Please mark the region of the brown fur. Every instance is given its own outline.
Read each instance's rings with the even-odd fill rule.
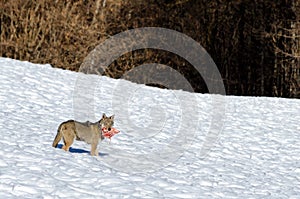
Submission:
[[[107,117],[104,113],[102,117],[98,122],[92,123],[88,121],[84,123],[79,122],[74,120],[69,120],[60,124],[58,128],[57,134],[54,140],[52,146],[56,148],[59,142],[63,137],[64,144],[65,145],[61,148],[68,152],[71,145],[72,145],[75,139],[80,141],[84,141],[89,144],[91,144],[91,152],[90,150],[91,155],[98,155],[97,146],[99,141],[103,140],[104,138],[102,134],[101,128],[105,126],[108,130],[109,129],[113,126],[114,122],[114,116]]]

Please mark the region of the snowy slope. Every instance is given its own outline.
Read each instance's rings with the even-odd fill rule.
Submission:
[[[300,100],[290,99],[222,96],[203,94],[194,94],[181,91],[170,91],[147,87],[122,80],[114,80],[109,78],[83,74],[52,68],[48,65],[39,65],[4,58],[0,58],[0,102],[1,106],[0,113],[0,198],[211,198],[300,198]],[[59,124],[66,120],[71,119],[96,121],[104,113],[115,114],[115,126],[122,132],[112,138],[111,144],[106,140],[99,144],[99,157],[93,157],[89,155],[90,146],[82,142],[75,142],[69,153],[51,146]],[[211,136],[210,131],[216,127],[212,122],[214,117],[222,115],[218,127],[221,132]],[[213,101],[217,100],[225,109],[224,113],[217,113]],[[202,155],[204,146],[208,147],[208,154]]]

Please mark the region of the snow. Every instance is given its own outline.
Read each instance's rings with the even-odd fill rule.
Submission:
[[[300,192],[300,100],[259,97],[241,97],[191,93],[153,88],[125,81],[55,69],[48,65],[40,65],[0,57],[0,105],[0,136],[0,198],[212,198],[299,198]],[[106,139],[98,145],[100,154],[96,157],[89,155],[90,145],[75,140],[69,153],[51,146],[59,124],[69,119],[97,121],[104,112],[108,115],[115,114],[115,127],[122,132],[113,137],[111,143]],[[217,125],[213,123],[215,116],[219,120]]]

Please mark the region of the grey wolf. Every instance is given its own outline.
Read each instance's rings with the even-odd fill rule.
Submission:
[[[90,150],[91,155],[93,155],[97,156],[98,154],[97,146],[99,142],[99,140],[101,141],[105,138],[102,134],[102,129],[104,128],[109,130],[109,132],[114,124],[114,115],[107,117],[104,113],[102,117],[99,121],[93,123],[89,121],[85,122],[80,122],[73,120],[69,120],[64,122],[59,125],[57,132],[57,134],[53,142],[52,146],[56,148],[60,140],[63,139],[64,144],[65,145],[61,148],[68,152],[71,145],[72,145],[75,139],[79,141],[84,141],[89,144],[91,144],[91,152]]]

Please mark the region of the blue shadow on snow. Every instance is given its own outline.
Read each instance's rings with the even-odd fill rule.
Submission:
[[[86,153],[90,154],[90,151],[85,150],[83,149],[79,149],[70,147],[69,152],[73,153],[77,153],[81,154],[82,153]],[[99,156],[106,156],[109,154],[107,153],[99,153]],[[57,148],[62,149],[63,144],[62,146],[62,144],[58,144],[57,147]]]

